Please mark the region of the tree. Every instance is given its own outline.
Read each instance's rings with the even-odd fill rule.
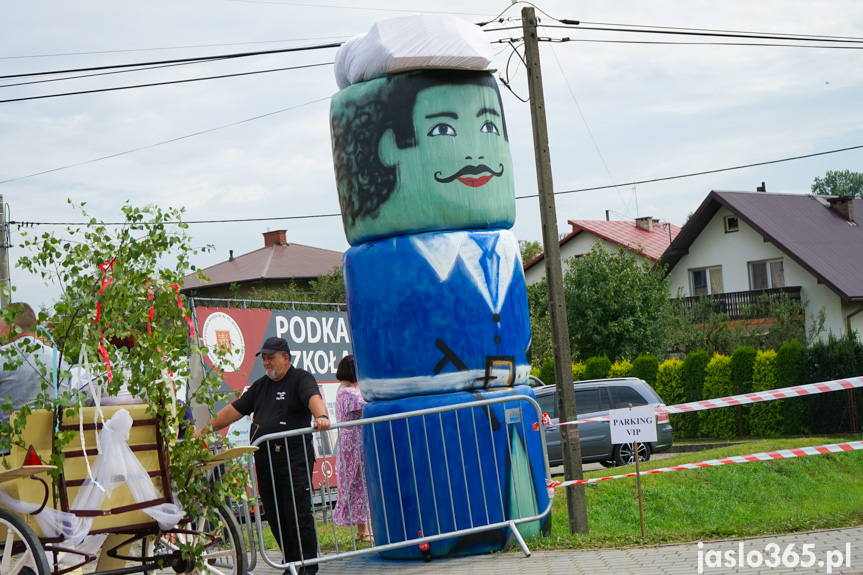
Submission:
[[[248,481],[243,466],[229,466],[221,480],[212,484],[198,466],[212,457],[206,444],[190,439],[175,441],[183,412],[176,407],[173,383],[187,378],[190,354],[225,356],[225,350],[209,350],[196,344],[192,329],[193,324],[179,292],[183,277],[196,270],[190,259],[199,251],[190,246],[191,240],[181,219],[183,210],[131,206],[127,203],[122,207],[123,225],[106,224],[91,217],[80,207],[86,225],[68,227],[59,234],[24,235],[23,247],[32,254],[20,258],[17,265],[51,283],[58,283],[63,291],[49,319],[44,311],[39,314],[39,323],[52,340],[58,356],[106,374],[106,391],[113,396],[120,390],[119,362],[129,366],[126,384],[133,395],[142,399],[160,423],[159,431],[170,447],[169,464],[173,485],[165,488],[173,490],[188,516],[195,517],[228,501],[249,499],[245,489]],[[228,394],[218,393],[221,383],[218,370],[210,370],[196,389],[187,389],[188,401],[213,408],[215,402],[228,400]],[[53,391],[44,386],[35,408],[56,409],[65,417],[74,417],[83,400],[65,393],[55,400]],[[26,423],[26,409],[21,409],[13,427],[8,424],[0,425],[0,449],[7,449],[10,442],[20,442],[20,431]],[[62,449],[75,434],[60,429],[54,436],[53,463],[63,468]],[[200,558],[204,541],[180,542],[184,553]],[[114,346],[110,340],[134,335],[135,343],[131,348]],[[210,432],[208,442],[225,446],[225,441]],[[110,376],[110,365],[114,365],[114,377]],[[71,376],[67,370],[59,378]]]
[[[674,304],[669,296],[670,277],[666,277],[662,270],[646,259],[641,264],[627,247],[620,246],[616,251],[608,252],[597,243],[589,254],[579,259],[573,259],[564,277],[564,285],[570,334],[574,356],[586,358],[605,354],[613,360],[623,357],[634,358],[644,351],[659,356],[666,352],[669,335],[669,323],[674,311]]]
[[[540,281],[527,286],[528,301],[530,316],[531,338],[531,351],[530,360],[532,365],[538,368],[544,366],[545,362],[552,359],[553,353],[550,319],[548,308],[547,283],[545,277]]]
[[[840,171],[827,171],[823,178],[815,177],[812,187],[813,194],[824,195],[849,196],[859,198],[863,198],[863,173],[846,170]]]
[[[539,241],[535,241],[519,240],[519,246],[523,264],[526,264],[538,256],[543,253],[543,248]]]

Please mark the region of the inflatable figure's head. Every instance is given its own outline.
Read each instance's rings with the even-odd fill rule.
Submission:
[[[500,94],[493,76],[488,71],[438,69],[403,72],[353,84],[334,95],[331,107],[331,124],[335,171],[346,236],[352,245],[384,237],[430,231],[511,227],[515,218],[514,184],[508,138]]]

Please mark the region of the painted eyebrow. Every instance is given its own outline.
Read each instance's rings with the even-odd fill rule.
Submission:
[[[500,115],[497,111],[497,110],[490,108],[481,108],[477,114],[477,118],[483,115],[484,114],[488,114],[492,115],[497,116],[499,117]]]
[[[445,111],[440,113],[430,114],[424,117],[427,119],[431,119],[441,117],[448,117],[457,120],[458,116],[456,113],[452,112]]]

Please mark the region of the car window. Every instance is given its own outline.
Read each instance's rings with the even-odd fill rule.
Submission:
[[[536,397],[543,413],[547,413],[552,418],[557,418],[557,407],[556,394],[552,393]]]
[[[600,389],[594,388],[595,389],[577,390],[576,393],[576,407],[578,415],[585,413],[590,413],[602,411],[602,401],[600,393]]]
[[[619,409],[628,407],[630,403],[633,407],[647,405],[648,401],[639,394],[635,389],[625,386],[613,386],[610,388],[612,395],[614,406]]]

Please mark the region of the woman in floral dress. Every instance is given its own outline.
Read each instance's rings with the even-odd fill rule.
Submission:
[[[360,426],[341,428],[336,456],[336,470],[339,489],[339,495],[333,516],[334,524],[344,526],[357,525],[357,539],[368,542],[372,541],[371,531],[366,524],[369,516],[367,491],[364,476],[361,431]],[[338,422],[348,422],[362,418],[362,409],[366,402],[362,398],[358,387],[353,355],[347,355],[340,361],[336,374],[341,383],[336,396],[336,418]]]

